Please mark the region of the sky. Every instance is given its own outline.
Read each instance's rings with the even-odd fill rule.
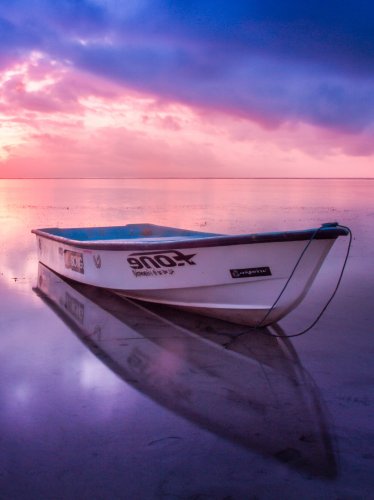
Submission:
[[[295,0],[10,0],[0,2],[0,178],[17,177],[374,177],[374,3],[370,0],[315,0],[311,3]]]

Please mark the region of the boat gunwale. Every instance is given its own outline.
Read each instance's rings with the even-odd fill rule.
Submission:
[[[348,231],[341,226],[323,225],[319,228],[279,232],[246,234],[240,235],[214,235],[181,239],[173,241],[165,237],[165,241],[159,240],[145,241],[137,242],[135,237],[134,241],[122,242],[117,243],[113,241],[108,242],[103,241],[77,240],[56,235],[48,231],[56,228],[33,229],[31,232],[38,236],[52,240],[59,243],[83,249],[96,250],[124,251],[162,249],[166,250],[184,248],[199,248],[261,243],[289,242],[296,241],[304,241],[312,239],[336,239],[340,236],[344,236],[348,235]]]

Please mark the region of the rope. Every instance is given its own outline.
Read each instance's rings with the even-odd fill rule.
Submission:
[[[336,294],[340,285],[346,266],[350,252],[352,241],[352,231],[346,226],[338,225],[334,226],[347,230],[349,235],[349,240],[346,253],[337,283],[334,290],[324,306],[316,318],[308,327],[301,331],[290,335],[283,335],[273,334],[268,331],[264,332],[261,328],[262,332],[270,336],[284,338],[290,338],[300,336],[308,332],[317,324]],[[299,264],[312,242],[316,237],[320,230],[325,226],[321,226],[313,233],[308,243],[303,250],[300,255],[287,281],[271,307],[267,312],[264,317],[255,327],[255,329],[260,329],[265,321],[269,316],[281,298],[293,276],[297,269]]]

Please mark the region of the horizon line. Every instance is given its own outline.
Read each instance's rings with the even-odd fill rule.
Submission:
[[[164,177],[0,177],[0,180],[374,180],[374,177],[173,177],[168,176]]]

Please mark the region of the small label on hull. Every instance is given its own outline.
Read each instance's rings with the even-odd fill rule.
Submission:
[[[230,269],[230,271],[232,278],[243,278],[254,277],[271,276],[272,274],[270,268],[266,266],[262,267],[253,268],[237,269]]]
[[[84,274],[84,266],[83,255],[82,253],[65,250],[64,253],[64,257],[65,267],[74,271]]]

